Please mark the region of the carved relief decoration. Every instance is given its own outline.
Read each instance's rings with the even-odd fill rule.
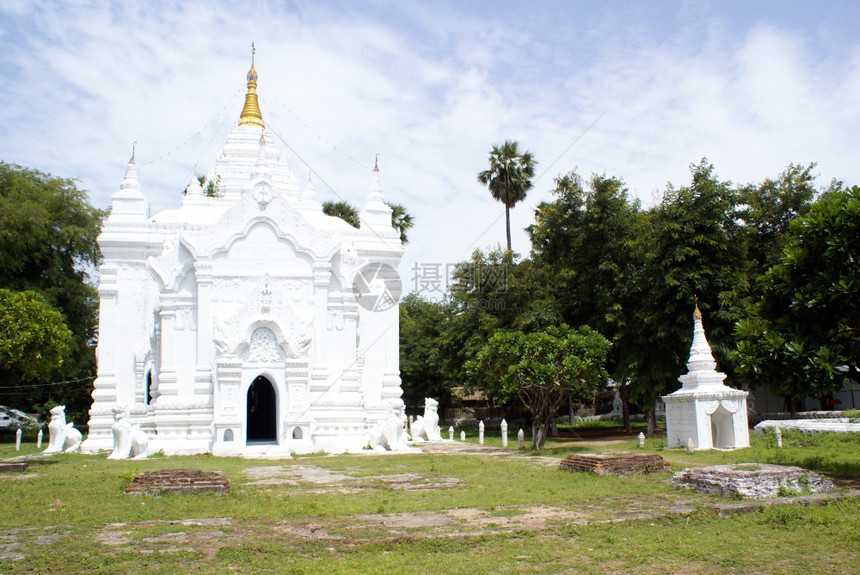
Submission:
[[[341,331],[344,326],[344,314],[343,310],[335,309],[329,309],[328,312],[327,325],[327,329],[331,331],[334,330]]]
[[[280,284],[266,274],[253,288],[245,302],[231,317],[226,319],[214,318],[214,342],[221,357],[235,357],[244,349],[249,347],[252,335],[257,328],[266,327],[271,331],[286,357],[296,358],[308,355],[313,341],[313,308],[306,305],[294,306],[288,293],[281,289]]]
[[[710,415],[716,411],[720,403],[717,399],[712,401],[702,401],[700,404],[705,414]]]
[[[175,309],[175,329],[179,331],[183,331],[187,329],[191,331],[197,331],[197,322],[195,308],[191,306],[182,306]]]
[[[216,253],[227,251],[234,242],[247,236],[249,230],[258,223],[266,222],[274,228],[279,238],[286,238],[295,246],[297,250],[313,257],[330,257],[338,248],[338,235],[333,231],[320,229],[310,224],[305,217],[288,202],[278,196],[273,197],[267,205],[266,211],[262,212],[257,201],[250,194],[245,196],[213,225],[205,230],[182,234],[182,240],[193,254],[212,258]]]
[[[147,260],[147,267],[155,278],[159,281],[164,290],[175,291],[179,286],[192,265],[192,260],[189,253],[180,244],[179,238],[175,236],[170,236],[164,239],[162,254],[157,257],[150,256]]]
[[[723,408],[730,413],[735,413],[740,409],[741,401],[733,399],[725,399],[720,402]]]
[[[226,302],[239,301],[241,289],[244,282],[244,278],[237,276],[226,276],[222,277],[217,277],[213,278],[213,288],[211,294],[211,300]]]
[[[251,362],[266,363],[276,363],[285,361],[286,354],[279,344],[275,335],[272,331],[266,328],[257,328],[253,333],[250,339],[247,361]]]

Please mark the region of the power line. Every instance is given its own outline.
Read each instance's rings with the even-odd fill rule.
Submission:
[[[90,381],[94,380],[97,376],[91,376],[89,377],[73,380],[64,381],[39,384],[22,385],[10,386],[0,386],[0,390],[16,390],[26,388],[34,388],[47,387],[72,383],[76,383],[86,381]]]

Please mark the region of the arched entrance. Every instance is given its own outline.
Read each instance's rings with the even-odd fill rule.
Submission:
[[[711,416],[711,424],[712,444],[714,448],[721,449],[730,449],[735,447],[733,414],[720,405]]]
[[[247,427],[247,443],[277,443],[277,407],[275,391],[270,381],[262,376],[258,376],[248,388],[246,417]]]

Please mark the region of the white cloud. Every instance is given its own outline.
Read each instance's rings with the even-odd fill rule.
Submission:
[[[536,154],[543,175],[526,201],[512,211],[515,250],[529,252],[523,228],[531,223],[534,205],[548,196],[554,175],[575,167],[585,176],[595,172],[621,177],[647,206],[669,181],[679,186],[689,183],[688,166],[707,155],[722,178],[744,183],[775,176],[790,162],[818,161],[821,186],[833,177],[860,184],[855,149],[860,120],[860,44],[851,32],[844,4],[821,4],[813,11],[792,6],[779,14],[723,8],[724,3],[662,3],[656,8],[638,3],[583,4],[447,3],[265,2],[235,5],[225,2],[94,3],[81,6],[59,2],[27,2],[0,7],[0,159],[79,179],[97,205],[107,207],[135,142],[143,187],[156,211],[175,206],[194,170],[207,171],[241,108],[251,40],[256,42],[262,114],[296,153],[284,148],[300,182],[312,168],[320,196],[362,203],[370,185],[374,155],[379,152],[385,193],[414,213],[416,223],[403,269],[404,277],[415,262],[454,263],[468,257],[472,249],[504,242],[504,210],[476,180],[492,145],[511,137]]]

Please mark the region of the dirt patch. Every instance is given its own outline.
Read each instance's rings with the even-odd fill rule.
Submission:
[[[455,478],[426,477],[416,473],[409,473],[374,476],[354,476],[347,473],[335,472],[321,467],[308,465],[252,467],[245,469],[246,476],[253,480],[246,483],[246,487],[288,486],[297,487],[304,485],[314,485],[323,486],[323,489],[311,489],[311,493],[325,493],[336,490],[342,493],[357,493],[364,489],[371,489],[383,486],[398,490],[410,491],[432,489],[446,489],[464,485],[461,479]]]
[[[137,474],[125,489],[125,495],[160,495],[170,493],[182,493],[186,494],[205,493],[227,494],[230,490],[230,481],[219,471],[204,471],[196,469],[162,469],[155,471],[147,471]]]
[[[450,525],[454,520],[444,513],[436,512],[424,512],[422,513],[407,513],[380,515],[382,514],[362,515],[352,516],[350,519],[357,521],[364,527],[376,525],[392,528],[407,529],[413,529],[429,527],[442,527]]]
[[[38,477],[38,474],[34,473],[22,473],[4,473],[0,474],[0,480],[11,480],[9,481],[32,479]]]
[[[234,536],[232,532],[236,521],[231,518],[212,518],[188,519],[173,521],[163,521],[151,520],[132,523],[112,523],[106,525],[93,536],[94,543],[111,549],[115,552],[135,551],[145,555],[156,553],[199,552],[209,559],[213,559],[219,549],[233,540]],[[164,533],[146,535],[154,530],[164,529]]]
[[[27,544],[44,545],[49,545],[56,542],[72,533],[67,525],[59,525],[42,528],[13,528],[4,533],[0,534],[0,561],[18,561],[26,558],[26,554],[22,552],[22,546]]]

